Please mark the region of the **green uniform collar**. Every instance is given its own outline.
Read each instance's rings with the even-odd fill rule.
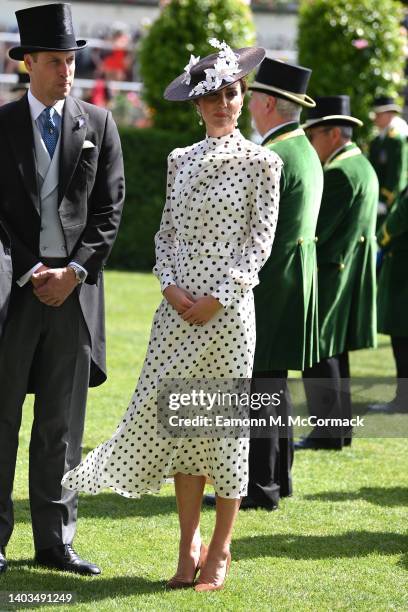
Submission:
[[[293,131],[299,128],[299,122],[294,121],[287,124],[281,127],[278,127],[273,133],[266,137],[266,139],[262,141],[262,145],[270,144],[274,142],[276,138],[282,135]]]
[[[360,148],[353,142],[351,142],[346,144],[346,145],[335,152],[335,155],[325,162],[324,167],[327,167],[336,161],[340,161],[341,159],[345,159],[351,157],[362,154]]]

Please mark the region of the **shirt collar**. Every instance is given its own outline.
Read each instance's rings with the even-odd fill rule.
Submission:
[[[30,110],[31,117],[34,122],[36,121],[46,107],[42,102],[40,102],[32,93],[30,88],[28,91],[28,99]],[[64,99],[58,101],[52,106],[61,118],[62,116],[65,101]]]
[[[272,128],[262,136],[262,141],[264,142],[268,139],[269,139],[272,134],[277,131],[286,126],[297,122],[293,121],[294,120],[283,123],[282,123]]]

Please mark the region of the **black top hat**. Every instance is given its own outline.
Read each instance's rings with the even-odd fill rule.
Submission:
[[[11,89],[12,92],[20,91],[28,89],[30,81],[29,73],[25,72],[19,72],[18,75],[18,80],[17,82]]]
[[[337,95],[335,96],[316,97],[316,107],[308,111],[308,116],[303,128],[316,127],[320,125],[351,126],[361,126],[364,124],[358,119],[350,115],[350,99],[348,95]]]
[[[21,46],[10,48],[9,53],[10,59],[22,60],[25,53],[40,51],[76,51],[86,46],[87,42],[84,40],[76,40],[72,22],[71,5],[64,3],[37,6],[16,11],[16,15],[21,41]]]
[[[311,108],[315,107],[315,101],[305,94],[312,71],[310,69],[290,64],[269,58],[265,58],[261,65],[253,83],[249,87],[250,90],[258,91],[281,98],[287,99],[300,105]]]
[[[234,50],[224,43],[212,40],[209,43],[216,47],[220,48],[220,52],[209,55],[198,61],[192,55],[189,63],[185,68],[185,72],[172,81],[167,87],[164,93],[164,98],[171,101],[180,101],[193,100],[204,95],[216,92],[241,79],[260,64],[266,54],[264,48],[251,47]]]
[[[399,113],[402,111],[401,107],[396,103],[394,98],[390,96],[381,96],[376,98],[375,97],[373,109],[375,113],[379,113],[384,112],[391,111]]]

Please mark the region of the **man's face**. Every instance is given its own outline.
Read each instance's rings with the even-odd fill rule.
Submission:
[[[374,123],[379,130],[381,130],[387,127],[390,123],[396,113],[391,111],[387,111],[383,112],[375,113]]]
[[[262,135],[266,132],[268,128],[266,127],[267,119],[267,95],[263,93],[255,91],[251,91],[250,96],[249,109],[255,124],[257,131]]]
[[[33,94],[41,101],[47,105],[53,104],[58,100],[64,99],[69,95],[73,82],[75,70],[75,53],[72,51],[67,52],[61,51],[48,51],[25,55],[25,63],[30,76],[30,86]]]
[[[333,128],[328,126],[320,126],[313,128],[307,128],[307,135],[311,143],[315,149],[318,155],[321,162],[324,163],[330,156],[334,149],[333,138]]]

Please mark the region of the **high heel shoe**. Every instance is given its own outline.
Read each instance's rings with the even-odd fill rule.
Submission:
[[[228,555],[226,565],[226,569],[223,581],[217,584],[215,583],[203,583],[197,582],[193,589],[197,592],[205,592],[219,590],[223,589],[225,581],[227,577],[230,568],[231,562],[231,555],[229,552]]]
[[[177,575],[173,576],[166,584],[166,588],[174,590],[179,589],[188,588],[193,586],[197,575],[204,563],[207,555],[208,550],[206,545],[202,543],[200,549],[200,554],[199,559],[194,571],[194,575],[191,581],[187,581],[177,578]]]

